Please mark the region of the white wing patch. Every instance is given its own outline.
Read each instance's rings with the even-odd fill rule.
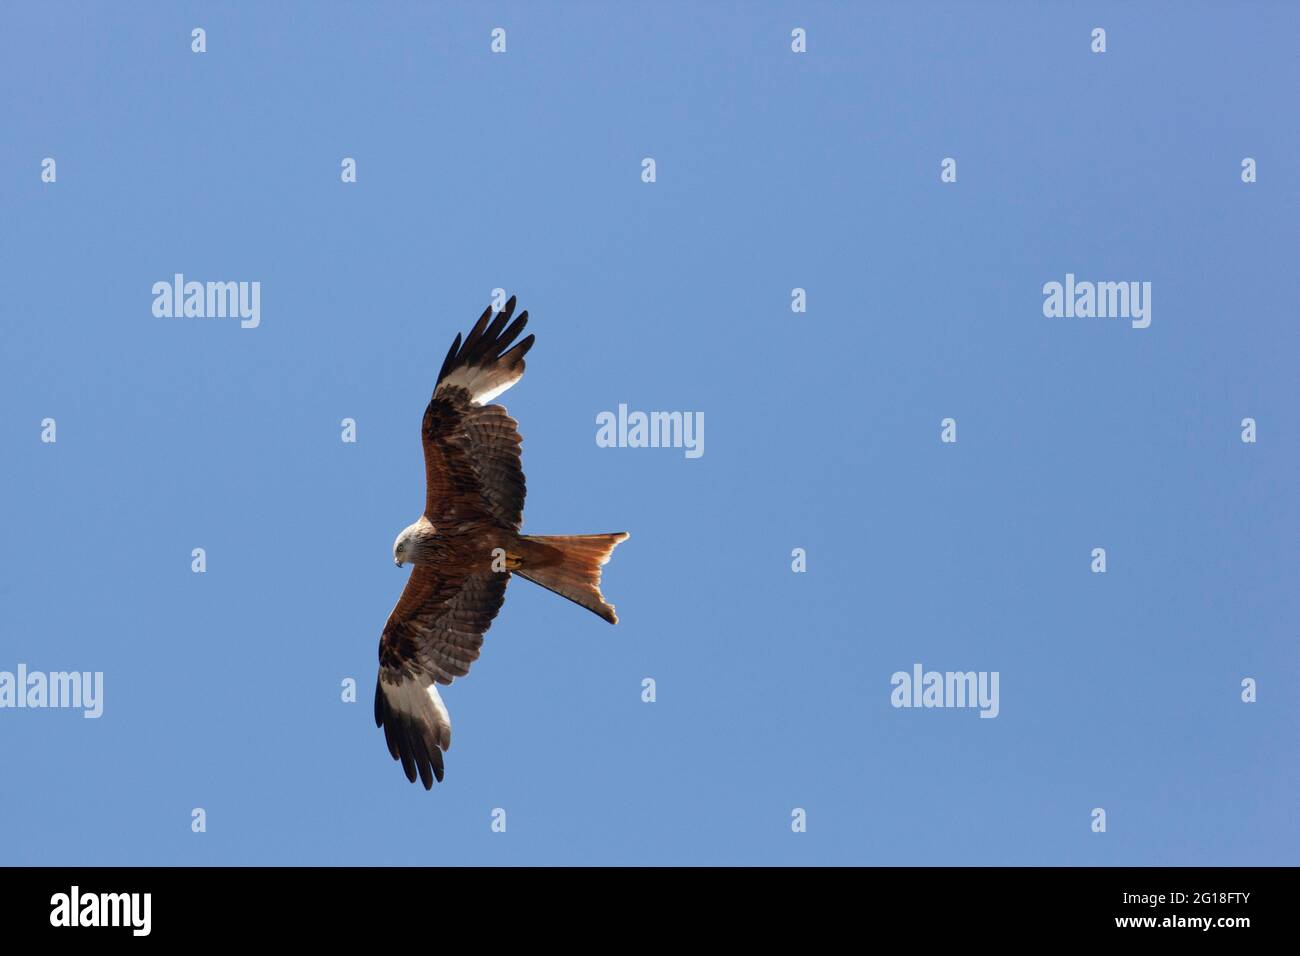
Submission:
[[[463,366],[454,370],[443,379],[439,387],[445,386],[464,389],[468,391],[474,404],[483,405],[502,394],[523,376],[523,368],[507,369],[498,365],[493,367]]]
[[[394,709],[402,714],[417,717],[421,717],[431,725],[434,741],[444,752],[450,745],[451,723],[449,713],[436,688],[436,684],[431,683],[425,688],[420,682],[411,678],[404,678],[395,684],[383,684],[383,690]],[[422,699],[423,692],[427,692],[428,698],[432,705],[432,714]]]
[[[449,749],[451,741],[451,723],[449,713],[437,690],[436,684],[431,683],[426,690],[441,723],[441,745],[443,750]]]

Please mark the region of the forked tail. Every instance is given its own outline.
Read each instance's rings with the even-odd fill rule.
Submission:
[[[516,573],[586,608],[612,624],[618,623],[614,606],[605,601],[600,591],[601,567],[608,561],[615,546],[630,537],[626,532],[602,534],[566,536],[521,536],[521,540],[530,544]]]

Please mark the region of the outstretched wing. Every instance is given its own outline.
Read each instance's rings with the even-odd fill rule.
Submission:
[[[426,515],[435,526],[451,517],[462,517],[481,512],[512,528],[520,528],[526,488],[520,462],[521,439],[515,422],[501,406],[486,404],[521,378],[525,370],[524,356],[535,341],[531,334],[510,348],[527,323],[527,310],[510,323],[516,302],[513,296],[491,322],[492,310],[486,310],[463,342],[458,334],[446,356],[431,400],[425,412],[422,429],[426,469]]]
[[[425,788],[431,790],[434,777],[440,782],[444,775],[443,753],[451,743],[451,720],[436,688],[436,683],[448,684],[457,677],[466,675],[480,653],[483,636],[502,605],[509,574],[489,572],[468,574],[417,564],[385,626],[379,645],[379,672],[375,696],[375,721],[383,729],[391,756],[402,763],[405,774],[412,783],[419,777]]]

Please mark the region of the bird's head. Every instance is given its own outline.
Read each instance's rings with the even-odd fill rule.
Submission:
[[[421,519],[404,529],[397,537],[394,543],[393,552],[394,562],[397,567],[401,567],[406,563],[421,563],[420,559],[425,541],[436,532],[427,518],[421,517]]]

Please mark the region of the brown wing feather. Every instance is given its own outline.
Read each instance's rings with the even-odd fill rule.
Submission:
[[[521,439],[515,422],[500,405],[483,404],[521,378],[525,368],[524,357],[534,342],[532,334],[509,348],[527,324],[526,310],[510,323],[515,305],[514,296],[488,325],[491,309],[486,310],[463,342],[458,334],[444,362],[432,397],[421,424],[426,466],[426,514],[434,525],[451,517],[466,519],[482,513],[515,530],[521,526],[526,487],[520,460]]]
[[[376,724],[384,729],[391,756],[401,761],[407,776],[413,783],[417,775],[428,789],[434,779],[443,779],[443,753],[451,744],[450,718],[430,685],[450,683],[457,677],[466,675],[479,654],[484,635],[502,605],[509,574],[488,572],[468,575],[449,575],[429,566],[416,566],[384,629],[379,646],[380,667],[375,700]]]
[[[474,464],[474,451],[465,430],[466,418],[474,413],[466,391],[460,390],[442,390],[427,405],[422,424],[422,436],[426,473],[426,503],[424,513],[435,526],[453,519],[470,520],[488,512],[488,504]]]
[[[522,526],[526,484],[521,465],[521,437],[517,429],[517,423],[501,405],[471,406],[462,419],[464,433],[470,446],[470,462],[476,476],[487,511],[501,523],[516,530]]]

